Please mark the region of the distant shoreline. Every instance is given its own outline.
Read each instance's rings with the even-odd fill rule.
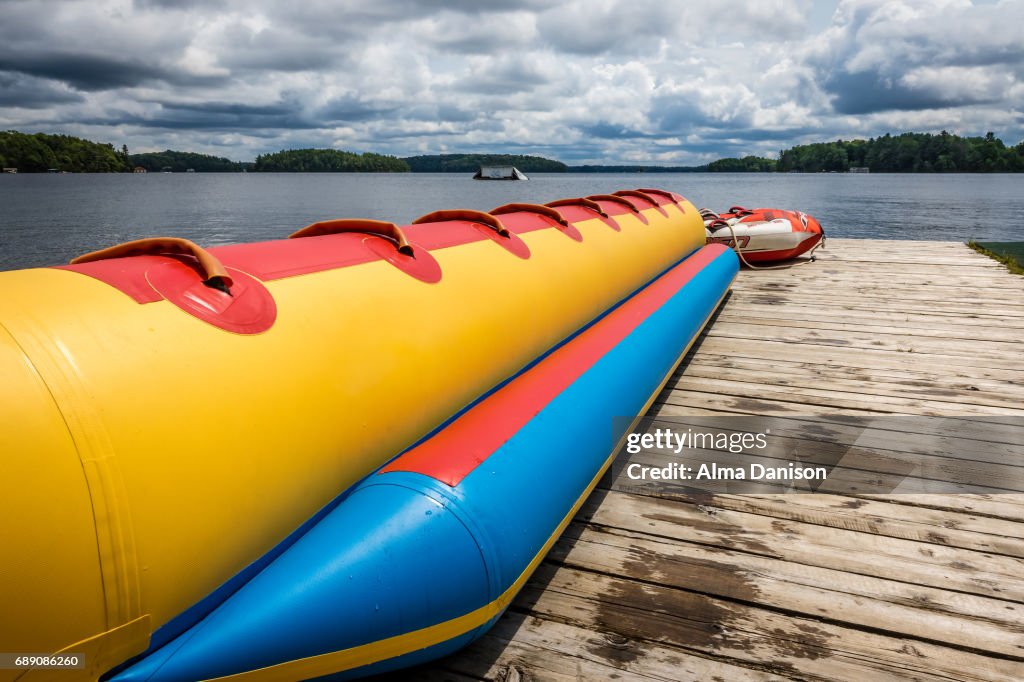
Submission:
[[[620,169],[614,167],[598,170],[581,170],[577,167],[568,167],[563,171],[527,171],[531,174],[549,175],[568,174],[576,175],[625,174],[649,175],[688,174],[770,175],[822,175],[835,174],[848,175],[869,174],[868,172],[848,171],[761,171],[715,170],[704,167],[689,168],[651,167],[642,170]],[[475,171],[385,171],[339,170],[318,171],[308,170],[273,170],[269,171],[239,170],[222,171],[212,170],[201,170],[185,171],[175,170],[173,171],[146,171],[153,174],[259,174],[263,175],[278,174],[370,174],[393,175],[470,175]],[[911,171],[869,171],[875,175],[1015,175],[1024,172],[1024,170],[1004,170],[982,171],[961,170],[945,171]],[[7,173],[5,168],[4,174],[29,175],[66,174],[90,174],[94,175],[109,174],[133,174],[129,171],[29,171],[19,170],[15,173]]]
[[[124,144],[119,151],[111,144],[98,143],[71,136],[0,131],[0,167],[7,173],[258,172],[475,173],[481,166],[513,166],[525,173],[626,173],[649,174],[714,172],[733,173],[1013,173],[1024,172],[1024,142],[1009,148],[991,132],[982,137],[962,137],[946,133],[905,133],[869,139],[804,144],[780,151],[778,160],[761,157],[724,158],[699,166],[663,166],[640,164],[594,164],[572,165],[538,156],[511,154],[442,154],[399,157],[368,152],[357,153],[333,149],[292,149],[258,156],[254,162],[239,162],[211,155],[170,150],[131,155]]]

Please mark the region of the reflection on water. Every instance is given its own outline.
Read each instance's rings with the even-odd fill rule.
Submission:
[[[829,236],[929,240],[1024,240],[1024,175],[690,174],[532,174],[528,182],[475,182],[466,174],[195,174],[0,175],[0,270],[65,262],[75,255],[130,239],[161,235],[185,237],[204,245],[282,238],[308,223],[335,217],[364,217],[406,223],[425,213],[442,208],[490,209],[512,201],[543,203],[554,199],[642,187],[657,187],[679,192],[698,205],[721,210],[734,204],[801,209],[819,218]]]

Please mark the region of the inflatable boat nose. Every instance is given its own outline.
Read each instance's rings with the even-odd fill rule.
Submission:
[[[375,483],[360,487],[271,564],[187,633],[112,678],[115,682],[166,681],[215,678],[327,654],[351,658],[337,669],[360,667],[390,658],[388,668],[415,663],[409,656],[396,660],[388,640],[402,636],[403,648],[425,628],[454,619],[491,600],[487,565],[476,540],[447,500],[443,503],[426,493],[401,484]],[[442,646],[454,651],[476,636],[474,630],[454,639],[447,639]],[[437,657],[436,641],[424,639],[424,650]],[[382,523],[381,510],[391,510]]]

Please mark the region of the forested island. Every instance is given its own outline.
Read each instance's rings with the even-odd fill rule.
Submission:
[[[197,153],[166,150],[166,151],[128,155],[132,169],[143,168],[149,172],[185,172],[191,170],[197,172],[239,172],[246,165],[226,158]]]
[[[396,157],[370,153],[359,154],[331,149],[299,149],[297,150],[284,150],[276,153],[257,156],[251,170],[257,172],[410,172],[410,165],[403,160]]]
[[[1010,148],[992,133],[976,137],[961,137],[947,132],[888,134],[875,138],[798,145],[781,151],[778,160],[754,156],[721,159],[702,166],[594,165],[573,166],[539,156],[504,154],[454,154],[420,155],[403,158],[367,152],[357,153],[332,149],[296,149],[261,155],[253,162],[239,162],[218,156],[170,150],[130,155],[126,146],[88,141],[74,136],[0,131],[0,166],[20,172],[130,172],[137,169],[152,172],[400,172],[473,173],[482,166],[514,166],[527,173],[658,173],[709,172],[847,172],[852,169],[899,173],[962,172],[974,173],[1024,172],[1024,141]]]
[[[474,173],[482,166],[513,166],[526,173],[565,172],[568,168],[565,163],[537,156],[498,154],[442,154],[438,155],[426,155],[407,157],[403,159],[408,165],[412,172],[453,173]]]
[[[725,158],[709,163],[703,170],[710,172],[773,172],[777,170],[777,160],[754,156],[747,156],[742,158]]]

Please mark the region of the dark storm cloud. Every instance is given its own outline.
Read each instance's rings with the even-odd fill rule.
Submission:
[[[90,91],[135,86],[160,78],[164,75],[162,71],[150,65],[128,59],[121,59],[83,54],[63,53],[30,53],[8,52],[0,54],[0,69],[64,82],[80,90]]]
[[[834,96],[833,105],[837,112],[845,114],[864,114],[891,110],[914,111],[947,107],[959,107],[974,104],[984,104],[993,102],[997,98],[975,97],[964,95],[947,95],[904,86],[876,72],[854,73],[842,71],[829,76],[824,83],[826,90]]]
[[[91,120],[87,123],[98,124],[102,122],[119,125],[133,125],[148,128],[162,128],[172,130],[200,130],[233,132],[302,130],[316,129],[340,123],[376,120],[394,113],[396,109],[363,102],[353,97],[340,97],[331,100],[322,107],[307,107],[297,101],[283,101],[261,105],[233,102],[152,102],[159,105],[159,109],[147,114],[123,112],[111,115],[108,119]]]
[[[14,107],[30,109],[42,109],[57,104],[76,103],[84,100],[82,95],[64,88],[57,84],[47,80],[10,72],[0,72],[0,107]]]
[[[198,76],[164,68],[128,57],[115,57],[83,53],[63,52],[18,52],[10,50],[0,53],[0,70],[60,81],[82,91],[97,91],[139,86],[156,80],[178,85],[208,85],[224,80],[218,77]]]
[[[261,105],[227,102],[207,102],[193,103],[171,102],[158,102],[163,109],[171,111],[182,111],[200,114],[251,116],[276,116],[288,114],[295,110],[295,105],[280,103]]]
[[[275,106],[263,107],[234,104],[194,105],[173,104],[160,107],[159,111],[146,115],[124,112],[110,114],[108,118],[83,121],[92,124],[130,125],[146,128],[159,128],[173,130],[235,131],[313,129],[321,127],[321,122],[309,119],[297,112]]]

